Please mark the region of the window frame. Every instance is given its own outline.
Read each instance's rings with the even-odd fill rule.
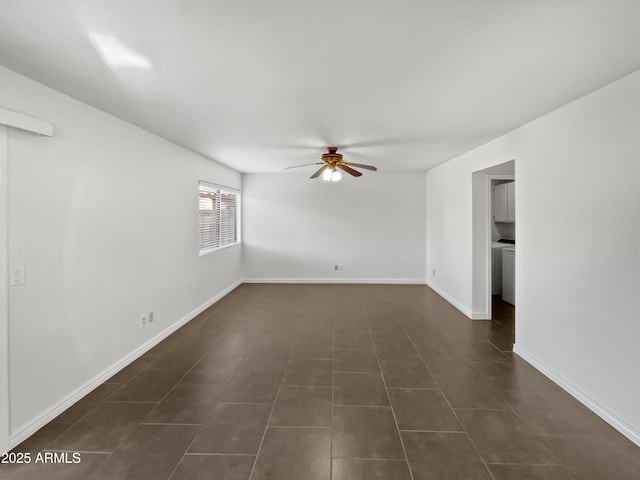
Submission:
[[[197,198],[198,206],[198,248],[199,256],[203,256],[208,254],[214,252],[231,247],[237,246],[241,244],[241,192],[239,189],[218,184],[204,180],[199,180],[198,185],[198,194]],[[235,242],[213,247],[203,249],[201,246],[201,225],[202,225],[200,213],[200,195],[202,187],[217,191],[217,193],[223,192],[229,194],[233,194],[235,197]],[[220,233],[221,227],[219,223],[218,230]]]

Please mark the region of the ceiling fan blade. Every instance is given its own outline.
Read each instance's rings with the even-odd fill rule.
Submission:
[[[356,177],[362,176],[362,173],[355,170],[351,168],[343,163],[340,163],[336,165],[339,168],[353,176]]]
[[[330,166],[326,164],[324,165],[309,178],[312,179],[316,178],[321,175],[324,170]]]
[[[295,166],[285,167],[285,169],[289,169],[296,168],[313,165],[321,165],[324,163],[322,162],[314,162],[316,163],[312,163],[300,165]]]
[[[373,171],[377,171],[377,168],[374,166],[369,165],[361,164],[350,162],[342,162],[346,165],[357,167]]]

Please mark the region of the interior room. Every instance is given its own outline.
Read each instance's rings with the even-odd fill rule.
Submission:
[[[293,2],[286,0],[140,2],[3,0],[0,13],[0,479],[226,479],[230,480],[629,479],[640,478],[640,395],[637,298],[640,287],[640,161],[640,3],[628,0],[544,2],[459,1]]]

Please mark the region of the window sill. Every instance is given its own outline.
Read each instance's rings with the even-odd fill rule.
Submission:
[[[237,242],[235,243],[234,243],[210,249],[204,250],[199,252],[199,256],[204,256],[211,253],[226,249],[232,247],[238,246],[241,245],[241,242]]]

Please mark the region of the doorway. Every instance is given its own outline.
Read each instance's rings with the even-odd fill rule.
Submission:
[[[472,173],[472,196],[473,206],[472,210],[473,260],[472,293],[472,318],[479,320],[492,320],[493,306],[493,244],[500,239],[515,238],[515,221],[498,228],[494,222],[493,187],[497,184],[515,182],[515,159]]]

